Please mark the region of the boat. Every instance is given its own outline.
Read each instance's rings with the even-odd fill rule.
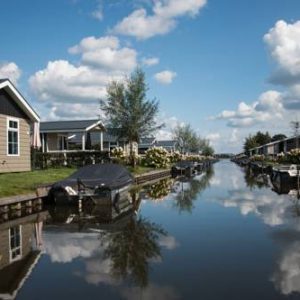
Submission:
[[[197,165],[198,164],[192,161],[184,160],[186,161],[180,161],[176,163],[176,164],[172,166],[171,171],[172,176],[184,175],[185,176],[189,177],[193,175],[196,171]]]
[[[90,203],[100,205],[115,205],[119,202],[121,198],[127,197],[128,191],[134,180],[133,176],[131,174],[124,166],[116,164],[106,163],[102,164],[97,164],[85,166],[79,169],[69,177],[63,180],[59,181],[52,185],[49,191],[48,199],[51,203],[60,204],[64,204],[75,203],[82,199],[83,203]]]
[[[289,188],[295,186],[299,186],[300,177],[300,166],[298,165],[293,164],[291,165],[281,165],[273,167],[272,173],[271,176],[271,180],[273,185],[276,189],[281,191],[284,190],[288,190],[283,188],[284,186]]]

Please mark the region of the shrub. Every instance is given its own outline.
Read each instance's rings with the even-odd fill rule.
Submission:
[[[145,154],[145,157],[144,162],[146,166],[157,168],[163,168],[167,167],[170,161],[169,159],[169,155],[168,151],[161,147],[154,147],[152,148],[147,150]]]
[[[254,155],[249,159],[252,161],[264,161],[265,157],[264,155],[254,154],[256,155]]]
[[[289,162],[295,164],[299,164],[300,162],[300,149],[298,148],[290,150],[287,154],[287,158]]]
[[[112,148],[111,155],[114,157],[120,159],[124,159],[126,156],[123,148],[121,147],[117,147],[113,149]]]
[[[175,151],[169,154],[169,159],[171,163],[175,163],[177,162],[185,159],[185,156],[178,151]]]

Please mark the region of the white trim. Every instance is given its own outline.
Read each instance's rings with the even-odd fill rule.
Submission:
[[[9,234],[9,260],[11,262],[9,263],[14,262],[21,259],[22,257],[23,252],[22,249],[22,225],[18,225],[16,226],[15,226],[8,228]],[[19,228],[20,240],[20,246],[16,248],[20,248],[20,254],[14,258],[12,258],[12,253],[14,249],[11,249],[11,241],[10,243],[11,237],[11,228],[19,227],[17,228]]]
[[[105,128],[102,122],[100,120],[95,123],[86,128],[85,131],[89,131],[95,127],[99,125],[102,127],[102,130],[105,130]]]
[[[3,81],[5,82],[0,83],[0,89],[4,88],[8,88],[7,92],[8,92],[11,97],[18,103],[26,114],[31,120],[36,122],[40,122],[40,118],[36,112],[32,109],[28,103],[23,97],[12,84],[9,80]]]
[[[19,157],[20,155],[20,120],[18,118],[8,117],[7,118],[6,135],[6,142],[7,156],[12,156]],[[8,134],[8,132],[10,131],[8,130],[13,131],[18,133],[18,153],[16,154],[9,154]],[[9,123],[10,121],[17,122],[18,126],[17,130],[14,130],[14,128],[10,128],[9,125]]]

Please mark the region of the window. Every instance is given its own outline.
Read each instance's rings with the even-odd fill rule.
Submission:
[[[19,155],[19,120],[15,119],[8,119],[7,126],[7,151],[8,155]]]
[[[60,151],[67,150],[68,148],[68,146],[67,137],[63,135],[59,135],[58,138],[58,148]]]
[[[18,226],[9,228],[9,233],[10,257],[10,261],[13,261],[18,259],[22,256],[21,241],[21,225]]]

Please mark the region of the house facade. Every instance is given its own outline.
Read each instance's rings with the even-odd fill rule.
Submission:
[[[300,146],[300,138],[297,136],[293,136],[295,137],[291,137],[276,141],[257,147],[253,148],[249,150],[250,156],[257,155],[255,154],[262,155],[269,155],[271,156],[276,155],[280,153],[286,153],[293,149],[299,148]]]
[[[40,119],[37,114],[21,94],[8,79],[2,79],[0,82],[0,173],[30,171],[31,167],[30,138],[30,128],[35,123],[39,123]]]
[[[108,152],[117,147],[122,147],[126,153],[130,153],[130,144],[124,139],[122,139],[117,136],[116,131],[109,128],[105,128],[100,120],[77,120],[73,121],[64,121],[42,122],[40,124],[40,129],[42,148],[43,153],[57,153],[80,152],[84,151],[86,152],[101,151]],[[137,144],[134,142],[134,151],[137,152]]]

